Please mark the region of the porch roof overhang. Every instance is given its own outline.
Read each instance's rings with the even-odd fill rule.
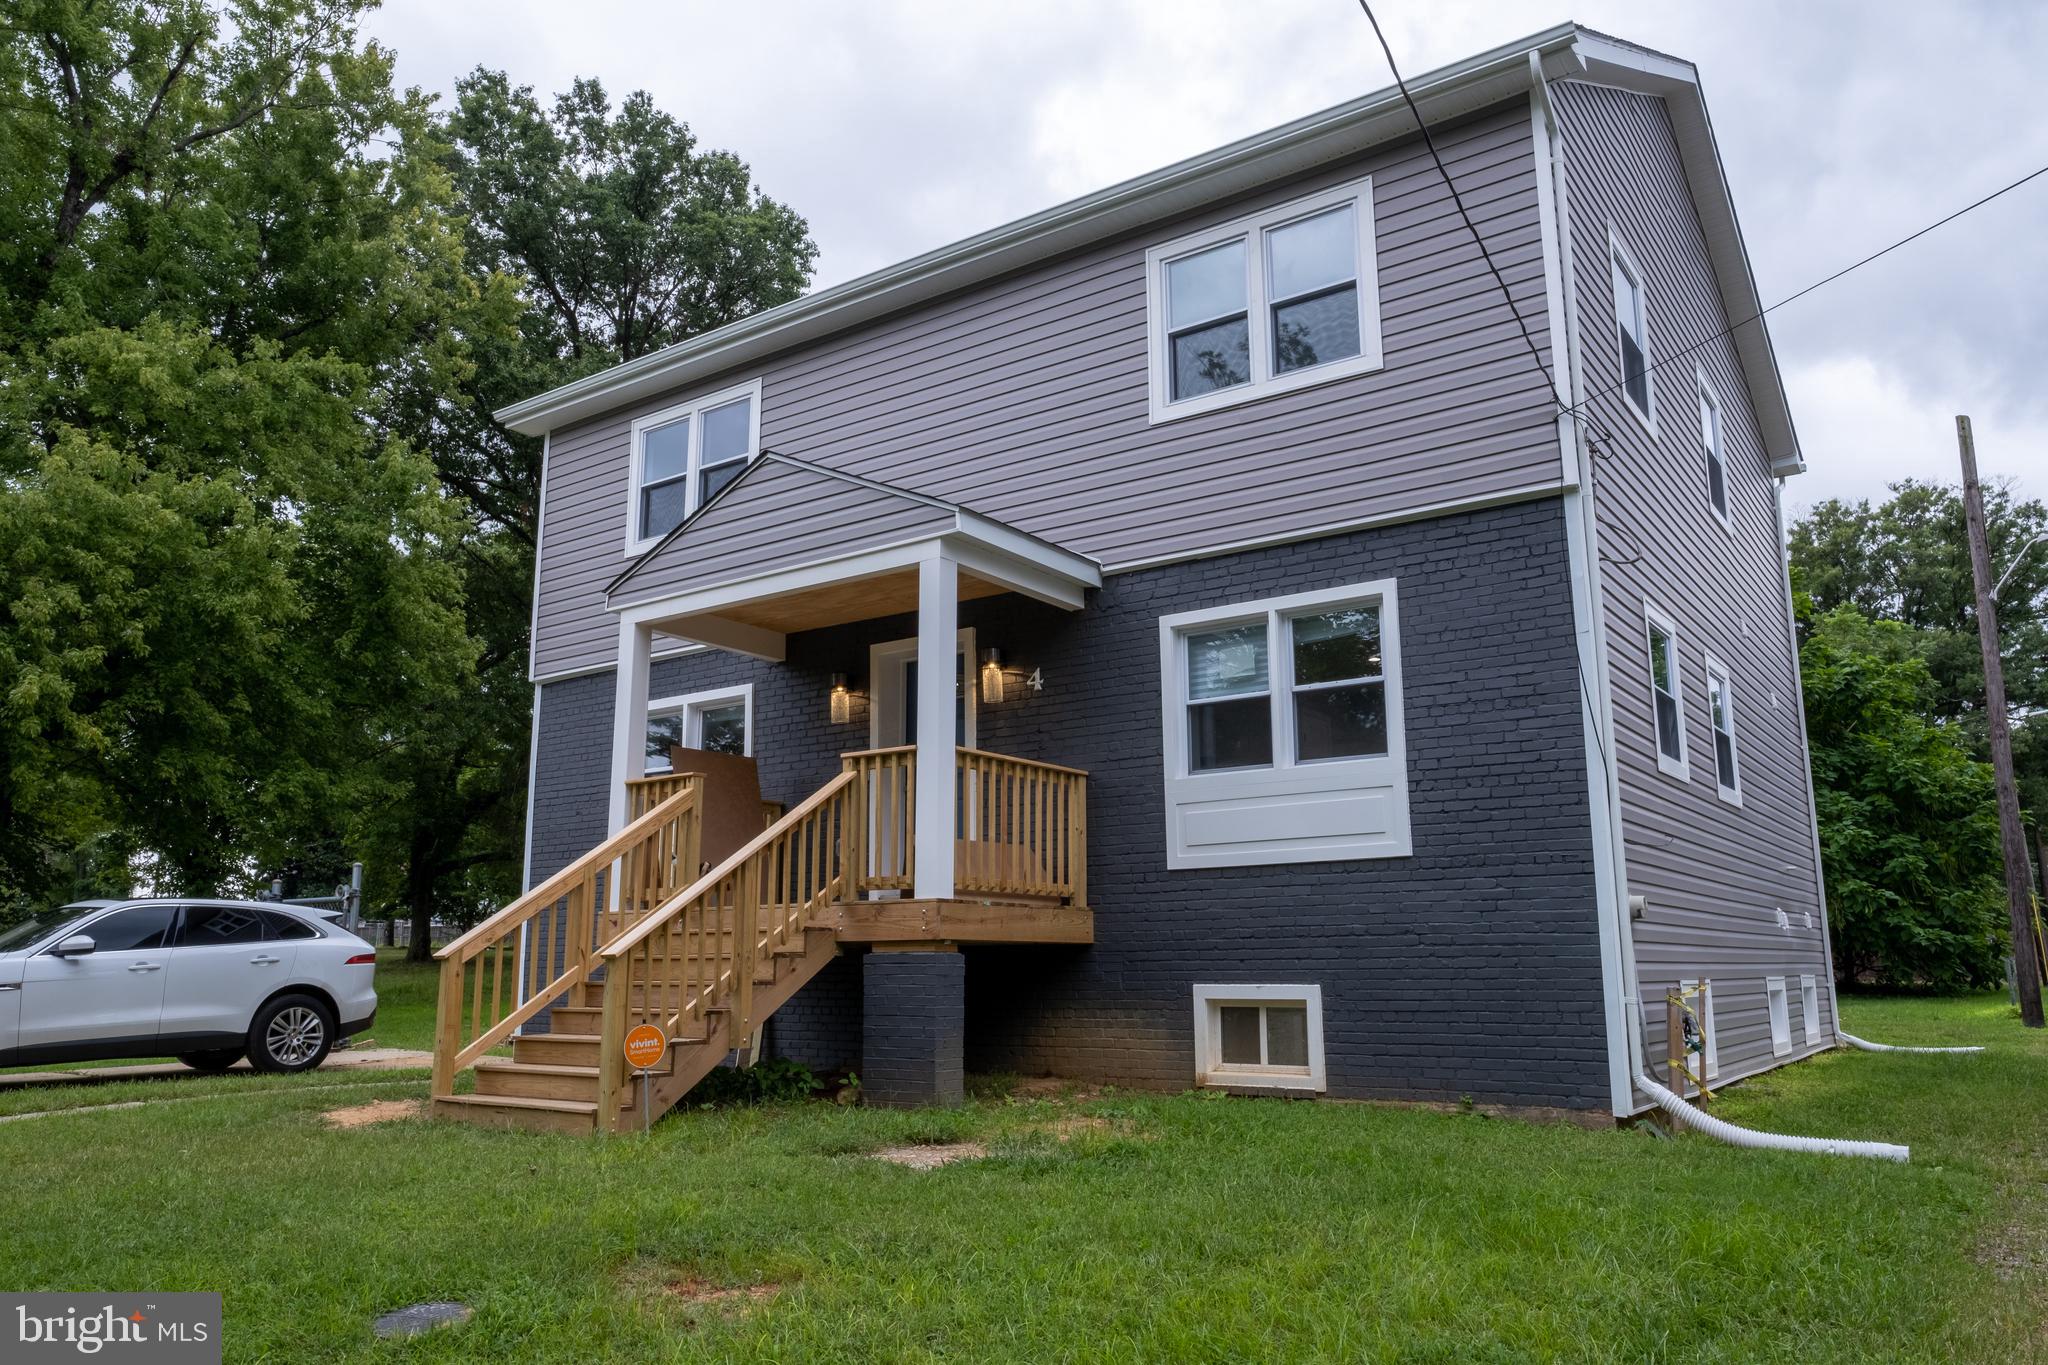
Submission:
[[[951,560],[957,567],[960,600],[1014,591],[1064,609],[1078,610],[1103,577],[1098,562],[956,504],[774,452],[764,452],[744,473],[620,573],[606,589],[607,607],[626,624],[651,627],[661,634],[780,662],[790,633],[918,610],[921,568],[930,560]]]

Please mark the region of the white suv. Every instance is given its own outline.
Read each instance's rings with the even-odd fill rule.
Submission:
[[[311,912],[283,904],[188,898],[81,902],[0,931],[0,1067],[171,1054],[198,1070],[223,1071],[245,1054],[257,1070],[292,1073],[317,1067],[337,1041],[369,1028],[376,1012],[374,946]]]

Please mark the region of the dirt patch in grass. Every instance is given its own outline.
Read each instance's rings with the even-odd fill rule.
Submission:
[[[782,1291],[782,1286],[774,1282],[739,1286],[719,1284],[695,1276],[664,1282],[662,1288],[664,1293],[683,1303],[694,1305],[718,1305],[740,1308],[772,1299]]]
[[[415,1117],[423,1112],[423,1103],[415,1100],[385,1100],[327,1111],[322,1116],[330,1128],[348,1130]]]
[[[785,1282],[770,1279],[743,1284],[714,1278],[670,1264],[640,1260],[627,1268],[622,1275],[623,1288],[647,1310],[669,1319],[694,1324],[714,1318],[737,1318],[752,1312],[783,1294]]]
[[[986,1145],[977,1142],[908,1144],[888,1147],[867,1154],[873,1159],[921,1171],[925,1171],[966,1160],[982,1159],[988,1155]]]
[[[1020,1077],[1009,1084],[1005,1092],[1008,1098],[1019,1100],[1052,1100],[1073,1103],[1082,1103],[1101,1098],[1103,1088],[1057,1077]]]

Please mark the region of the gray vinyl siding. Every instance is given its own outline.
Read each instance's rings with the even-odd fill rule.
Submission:
[[[1785,581],[1772,480],[1736,353],[1725,337],[1654,373],[1658,435],[1653,439],[1624,405],[1607,243],[1611,221],[1646,277],[1652,359],[1716,334],[1728,325],[1662,101],[1608,87],[1566,82],[1555,90],[1565,140],[1571,243],[1585,387],[1600,434],[1594,479],[1629,892],[1649,897],[1648,915],[1632,924],[1640,985],[1648,1014],[1647,1057],[1663,1057],[1665,993],[1680,979],[1712,979],[1722,1081],[1775,1065],[1764,979],[1786,977],[1794,1059],[1826,1046],[1834,1033],[1834,984],[1828,979],[1793,651],[1787,635]],[[1691,779],[1681,782],[1656,764],[1644,602],[1655,605],[1676,626]],[[1709,652],[1732,674],[1743,805],[1731,806],[1718,797],[1703,662]],[[1724,530],[1709,506],[1695,382],[1695,359],[1721,400],[1733,536]],[[1820,1043],[1807,1046],[1800,1016],[1799,976],[1814,975],[1820,987]],[[1792,928],[1778,928],[1777,909],[1787,911]]]
[[[1546,388],[1425,151],[1414,141],[1021,272],[865,327],[551,433],[533,658],[537,678],[611,666],[617,641],[602,589],[623,568],[632,418],[758,375],[763,379],[762,446],[955,502],[1103,562],[1108,569],[1327,528],[1411,518],[1448,505],[1496,502],[1558,486],[1559,454]],[[1149,423],[1145,253],[1149,245],[1371,174],[1385,367],[1379,371],[1158,425]],[[1546,347],[1543,267],[1529,108],[1522,100],[1437,133],[1440,147],[1538,342]]]
[[[838,556],[952,528],[957,520],[953,510],[772,460],[753,469],[670,542],[661,546],[609,596],[614,608],[654,600],[684,588],[697,589],[766,574],[791,565]]]

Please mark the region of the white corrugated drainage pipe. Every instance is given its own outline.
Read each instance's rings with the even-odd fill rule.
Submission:
[[[1906,1162],[1911,1158],[1908,1146],[1871,1141],[1817,1138],[1759,1132],[1741,1127],[1712,1116],[1693,1106],[1648,1075],[1639,1073],[1636,1084],[1679,1123],[1716,1139],[1739,1147],[1795,1151]]]
[[[1843,1042],[1857,1049],[1874,1052],[1914,1053],[1925,1054],[1971,1054],[1986,1051],[1982,1046],[1897,1046],[1871,1042],[1838,1030],[1837,1037]]]

